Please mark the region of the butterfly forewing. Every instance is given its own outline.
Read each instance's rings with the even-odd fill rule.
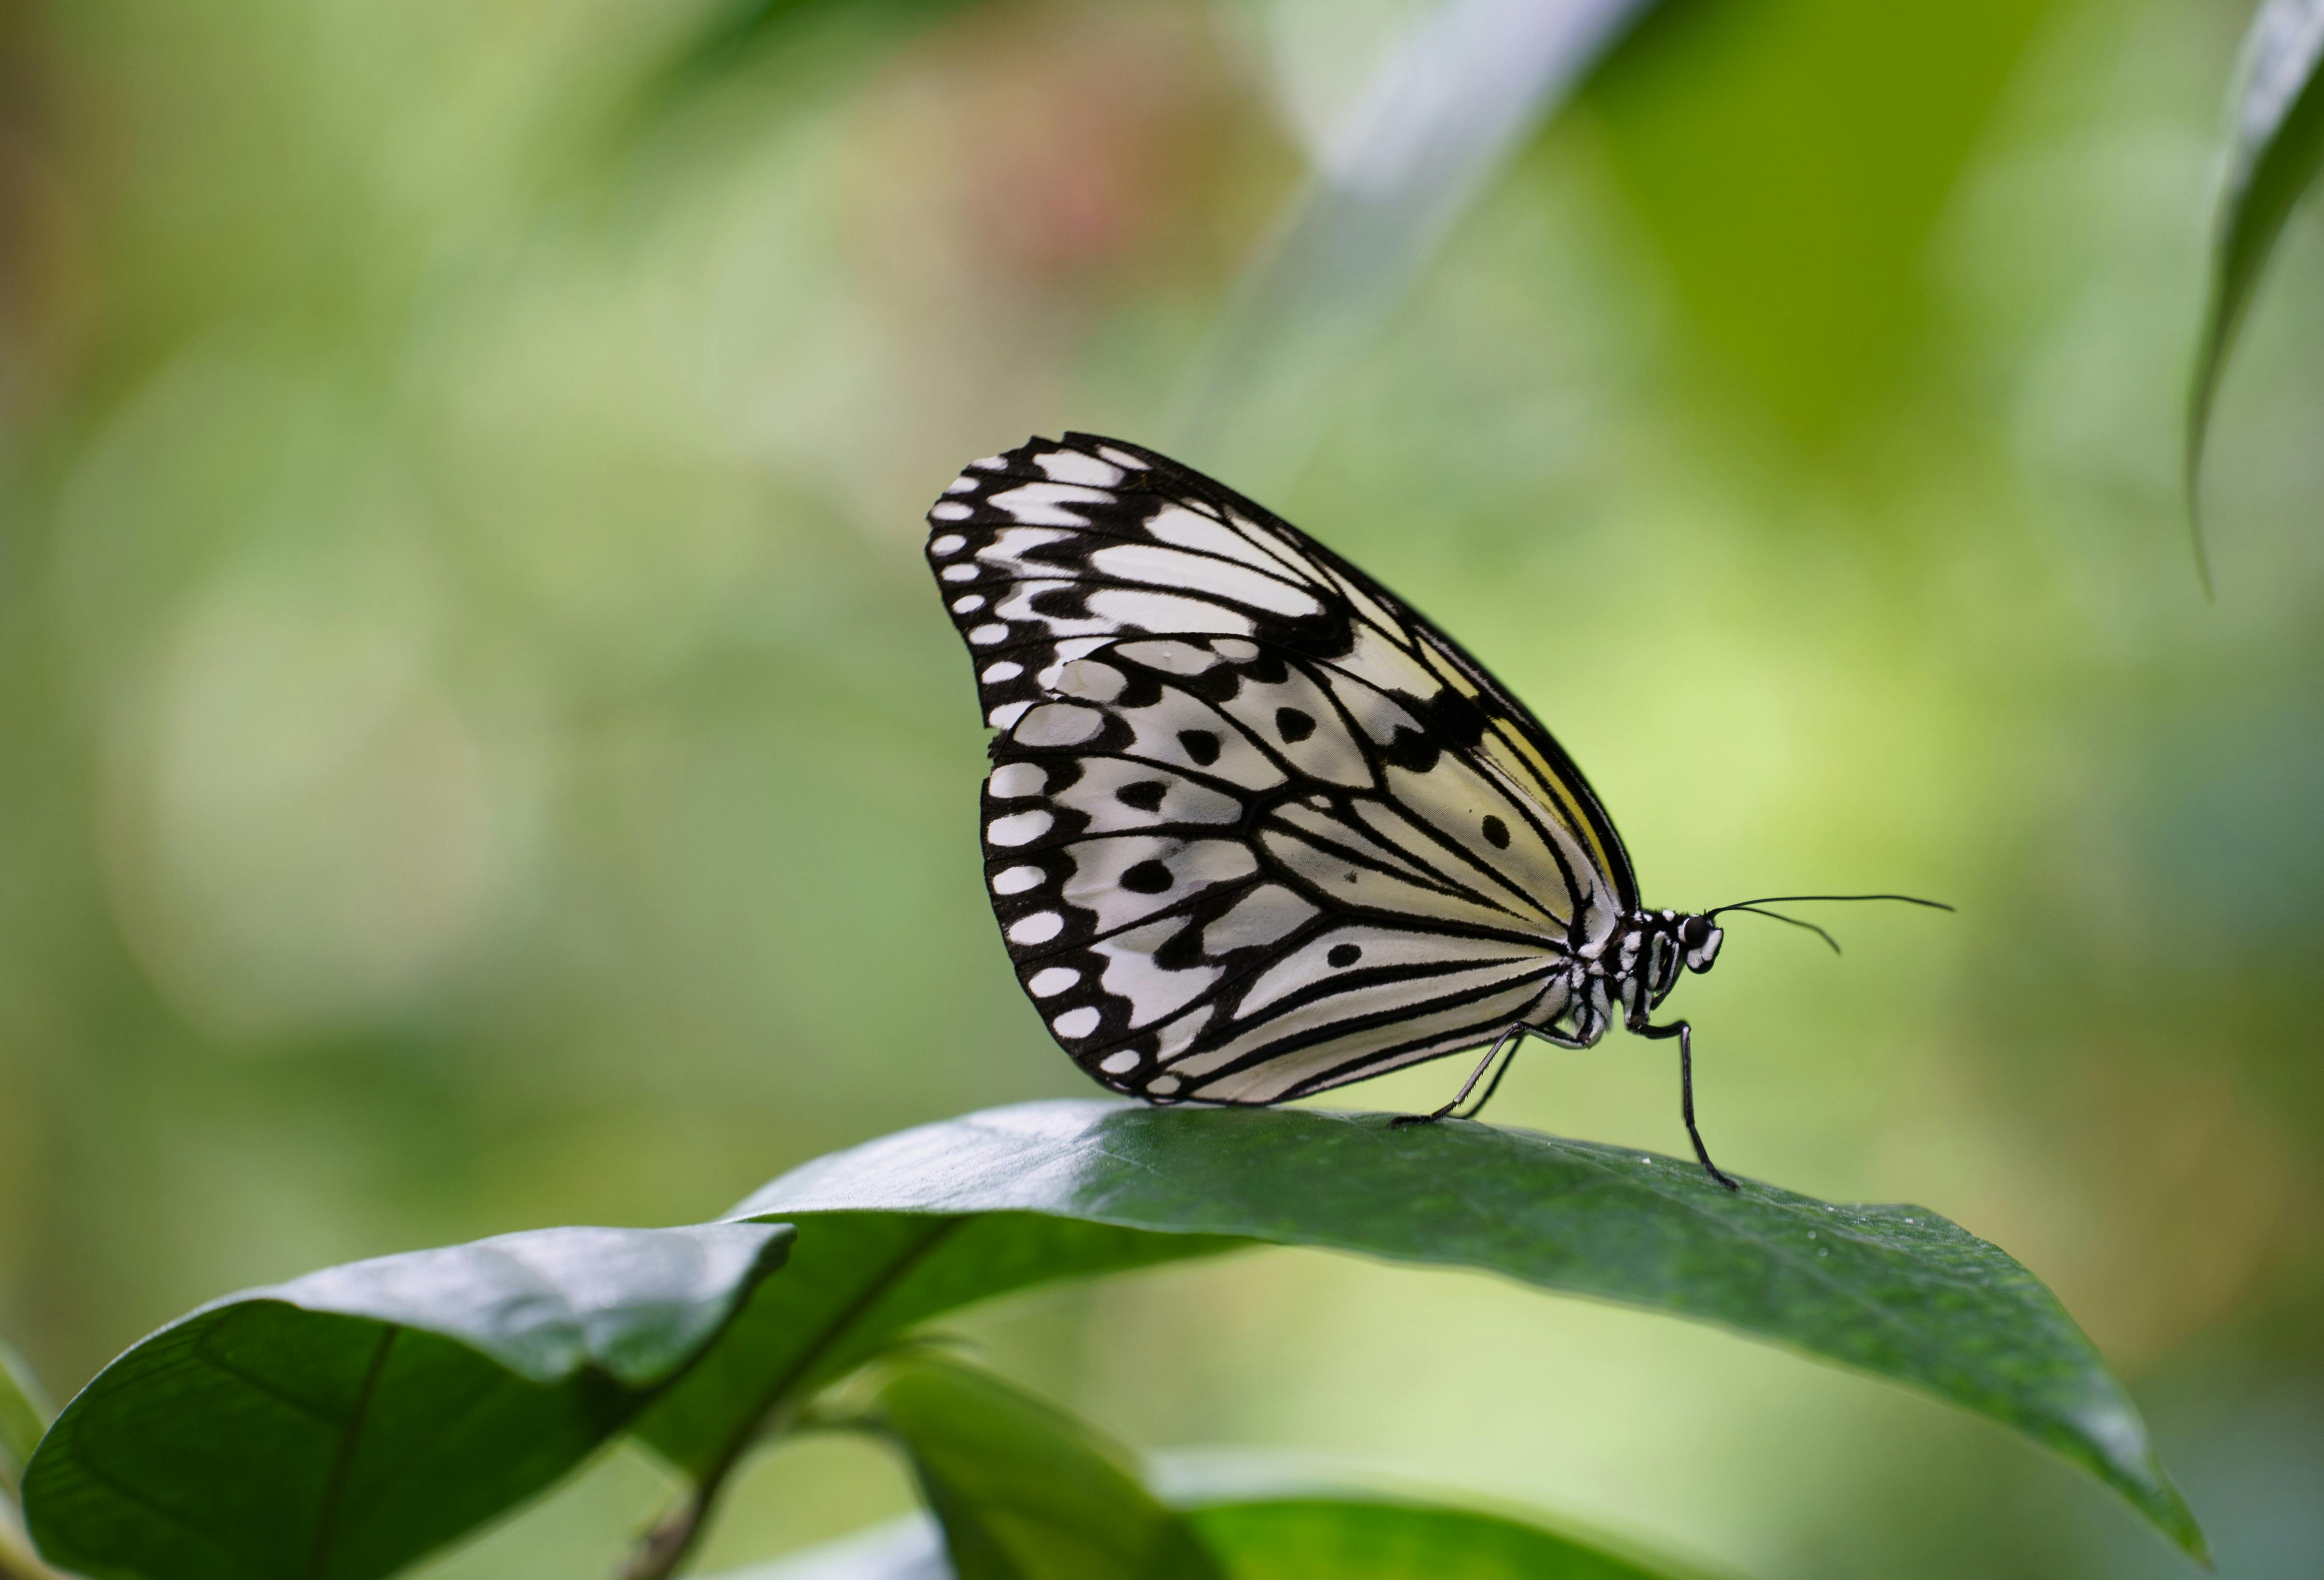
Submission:
[[[1489,1041],[1517,1019],[1545,1027],[1566,1013],[1571,954],[1604,938],[1636,899],[1627,858],[1587,785],[1541,726],[1470,657],[1378,584],[1251,502],[1139,446],[1075,434],[973,464],[930,510],[929,558],[976,664],[982,705],[997,736],[983,810],[988,883],[1020,980],[1063,1046],[1106,1085],[1151,1098],[1265,1104]]]

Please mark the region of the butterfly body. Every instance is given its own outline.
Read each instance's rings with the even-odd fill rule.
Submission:
[[[1646,1035],[1682,1034],[1647,1021],[1684,971],[1710,969],[1722,935],[1710,916],[1646,909],[1620,837],[1580,770],[1524,704],[1445,634],[1362,572],[1257,504],[1157,453],[1117,440],[1072,434],[971,464],[931,508],[927,557],[975,664],[993,763],[982,809],[988,887],[1020,982],[1063,1048],[1106,1087],[1157,1102],[1277,1103],[1524,1033],[1577,1048],[1595,1043],[1618,1018]]]

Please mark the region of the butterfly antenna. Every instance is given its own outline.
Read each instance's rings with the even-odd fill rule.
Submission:
[[[1858,895],[1817,895],[1764,896],[1722,905],[1704,914],[1714,917],[1722,911],[1774,904],[1828,902],[1894,901],[1950,912],[1957,908],[1948,903],[1900,894],[1883,893]]]
[[[1821,926],[1761,908],[1768,905],[1784,903],[1893,901],[1950,912],[1956,908],[1946,903],[1913,896],[1883,893],[1864,895],[1819,895],[1767,896],[1724,905],[1703,914],[1711,920],[1728,911],[1739,911],[1768,917],[1816,932],[1838,954],[1843,951],[1835,938]]]
[[[1842,952],[1841,947],[1834,937],[1825,929],[1812,923],[1764,909],[1747,902],[1720,907],[1720,911],[1738,911],[1764,916],[1812,932],[1820,937],[1838,954]]]

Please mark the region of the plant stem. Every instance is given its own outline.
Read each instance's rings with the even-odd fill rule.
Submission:
[[[684,1502],[653,1527],[633,1550],[618,1580],[667,1580],[675,1574],[704,1530],[716,1501],[750,1447],[796,1420],[801,1412],[790,1397],[791,1392],[843,1338],[853,1322],[913,1270],[966,1219],[940,1218],[932,1231],[856,1296],[800,1357],[779,1384],[773,1389],[760,1414],[734,1437],[699,1479]]]

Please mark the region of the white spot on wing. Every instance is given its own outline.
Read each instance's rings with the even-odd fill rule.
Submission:
[[[1099,734],[1104,724],[1105,715],[1093,709],[1061,703],[1047,703],[1028,713],[1018,727],[1016,739],[1024,745],[1037,748],[1071,746],[1088,740]]]
[[[1127,677],[1119,669],[1093,659],[1079,659],[1050,668],[1038,677],[1039,683],[1053,694],[1107,703],[1119,697],[1127,685]]]
[[[945,556],[958,552],[966,546],[967,540],[964,536],[955,533],[943,535],[933,538],[928,545],[928,553],[939,556]]]
[[[972,514],[971,506],[956,501],[941,501],[930,508],[928,514],[931,519],[942,520],[958,520],[966,519]]]
[[[1100,446],[1100,454],[1123,467],[1137,470],[1148,470],[1148,463],[1126,452],[1112,446]]]
[[[988,720],[989,726],[997,730],[1005,730],[1013,725],[1033,703],[1028,699],[1001,704],[991,711]]]
[[[1053,482],[1086,484],[1110,488],[1120,482],[1123,475],[1121,469],[1102,460],[1074,451],[1057,451],[1034,456],[1035,463]]]
[[[940,580],[950,583],[974,581],[981,573],[977,565],[964,563],[945,566],[940,573]]]
[[[1133,1050],[1122,1050],[1108,1056],[1100,1062],[1099,1068],[1104,1074],[1121,1075],[1136,1068],[1139,1061],[1139,1054]]]
[[[970,594],[954,601],[951,606],[954,612],[964,615],[975,612],[982,608],[987,601],[981,594]]]
[[[1168,674],[1191,675],[1202,673],[1217,664],[1218,657],[1213,651],[1190,643],[1169,641],[1139,641],[1121,645],[1117,650],[1127,659]],[[1243,643],[1254,656],[1258,650],[1254,644]]]
[[[1046,881],[1047,875],[1043,868],[1032,866],[1017,866],[1003,870],[992,877],[991,886],[994,893],[1003,896],[1012,896],[1038,886]]]
[[[1002,847],[1013,847],[1028,843],[1047,832],[1055,821],[1048,811],[1036,809],[1002,817],[994,821],[986,830],[986,837],[991,844]]]
[[[1053,912],[1041,912],[1023,917],[1008,930],[1008,937],[1010,942],[1022,945],[1038,945],[1053,940],[1063,931],[1064,919],[1060,914]]]
[[[1010,633],[1008,625],[1000,623],[989,623],[974,629],[968,633],[968,640],[974,645],[991,645],[1003,639]]]
[[[1016,798],[1038,795],[1047,787],[1047,771],[1036,763],[1019,761],[1000,766],[990,775],[988,784],[991,794],[998,798]]]
[[[1051,967],[1036,973],[1028,983],[1028,991],[1036,997],[1053,997],[1068,989],[1081,979],[1082,973],[1073,968]]]
[[[1013,679],[1023,674],[1023,666],[1013,661],[1004,660],[994,663],[982,672],[981,679],[987,684],[996,684]]]
[[[1102,1017],[1099,1009],[1085,1006],[1066,1011],[1051,1023],[1052,1029],[1058,1037],[1071,1041],[1086,1037],[1096,1030]]]
[[[949,494],[969,491],[976,486],[976,480],[966,476],[956,477],[943,491]]]

